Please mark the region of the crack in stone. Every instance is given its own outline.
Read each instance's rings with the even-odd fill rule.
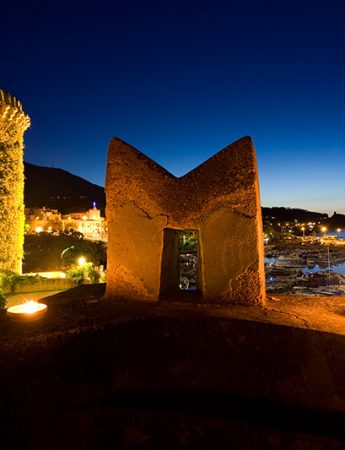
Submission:
[[[135,201],[131,201],[127,203],[133,205],[137,208],[137,209],[143,213],[145,217],[151,220],[153,219],[153,217],[149,215],[149,213],[143,209],[143,208],[138,205],[137,204]],[[124,206],[126,205],[122,205],[120,206]]]
[[[306,328],[310,329],[311,327],[309,322],[305,319],[300,317],[296,314],[290,312],[282,311],[277,309],[271,308],[269,306],[268,310],[274,312],[287,315],[292,317],[303,322]]]
[[[253,215],[242,212],[235,210],[234,209],[234,213],[239,216],[249,219],[255,219],[256,217],[256,215]]]

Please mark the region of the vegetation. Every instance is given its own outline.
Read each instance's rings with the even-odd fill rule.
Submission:
[[[0,250],[0,268],[12,271],[19,273],[21,269],[21,261],[23,254],[24,228],[24,219],[23,186],[24,184],[23,171],[22,139],[18,134],[17,130],[12,126],[5,130],[0,126],[0,233],[1,239]]]
[[[83,267],[79,266],[76,267],[68,270],[66,272],[67,277],[71,278],[76,284],[80,284],[83,282],[84,278],[84,272]]]
[[[41,279],[38,275],[34,276],[20,275],[14,272],[8,271],[0,271],[0,288],[9,290],[12,294],[16,292],[16,289],[19,284],[31,284],[35,283]]]
[[[103,265],[104,269],[106,266],[106,244],[101,241],[92,241],[84,239],[81,233],[72,231],[72,232],[64,232],[57,236],[43,232],[38,234],[25,236],[25,257],[23,263],[24,272],[37,272],[74,269],[78,263],[78,259],[83,255],[87,262],[97,266]]]
[[[198,241],[198,235],[196,231],[185,231],[179,233],[179,246],[181,250],[190,251],[197,251]]]
[[[7,302],[6,296],[5,295],[2,289],[0,287],[0,309],[2,309],[6,308]]]
[[[23,153],[23,134],[29,123],[26,116],[22,116],[22,110],[20,102],[14,97],[4,91],[1,91],[0,103],[3,102],[10,108],[7,115],[3,114],[0,119],[0,234],[1,238],[0,245],[0,269],[11,271],[18,273],[21,271],[21,262],[23,254],[24,230],[24,176]]]
[[[70,269],[66,271],[66,275],[73,280],[76,284],[80,284],[84,282],[97,283],[105,280],[100,280],[101,275],[99,270],[97,270],[95,266],[92,262],[88,262],[83,265],[75,265]]]

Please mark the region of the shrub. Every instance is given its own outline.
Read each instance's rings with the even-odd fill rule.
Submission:
[[[16,292],[16,287],[20,284],[33,284],[37,282],[41,277],[37,275],[35,276],[21,275],[17,275],[19,274],[9,271],[0,271],[0,287],[3,288],[8,288],[12,294]]]
[[[73,280],[76,284],[80,284],[83,282],[84,278],[84,272],[83,267],[75,267],[77,268],[67,270],[66,273],[67,277],[68,277]]]
[[[5,309],[5,308],[7,304],[7,300],[5,295],[2,289],[0,287],[0,309]]]

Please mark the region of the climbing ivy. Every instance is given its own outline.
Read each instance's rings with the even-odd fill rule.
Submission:
[[[17,100],[12,98],[10,104],[14,110],[10,111],[11,115],[0,115],[0,269],[20,273],[21,269],[21,261],[23,256],[24,228],[25,219],[24,214],[24,175],[23,152],[23,136],[26,126],[19,120],[15,120],[16,114],[21,112],[20,104]],[[2,96],[4,91],[0,91],[0,106],[3,106]],[[6,101],[10,94],[7,94]]]

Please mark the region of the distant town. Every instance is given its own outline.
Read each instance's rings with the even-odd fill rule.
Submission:
[[[335,212],[331,217],[325,214],[296,209],[276,208],[263,208],[263,223],[265,250],[265,262],[266,290],[268,294],[282,293],[304,295],[322,295],[333,296],[345,294],[345,216]]]
[[[62,214],[57,210],[44,207],[40,208],[25,208],[25,234],[46,232],[55,235],[60,233],[73,231],[81,233],[85,239],[102,241],[107,242],[108,238],[107,229],[105,218],[101,216],[101,211],[96,207],[96,203],[94,202],[93,207],[84,212],[72,212],[68,214]]]

